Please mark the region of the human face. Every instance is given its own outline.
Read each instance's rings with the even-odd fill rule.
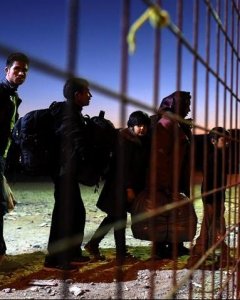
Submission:
[[[216,144],[218,148],[222,148],[230,146],[229,145],[229,138],[227,137],[219,137],[217,142]]]
[[[133,128],[133,132],[138,136],[145,136],[147,133],[147,126],[142,124],[138,124],[140,125],[135,125]]]
[[[12,65],[5,68],[6,75],[6,79],[12,84],[17,85],[17,86],[22,84],[25,80],[27,75],[28,70],[28,66],[25,62],[19,61],[14,61]]]
[[[212,139],[212,143],[218,148],[221,149],[229,146],[229,139],[228,137],[224,137],[222,136],[220,137],[216,140]]]
[[[184,118],[186,117],[191,110],[190,109],[191,102],[190,99],[188,100],[188,99],[183,101],[179,101],[179,115]]]
[[[87,88],[82,91],[77,91],[75,94],[75,104],[76,104],[81,107],[86,106],[88,106],[90,102],[90,100],[92,96],[92,94],[91,94],[89,89]]]

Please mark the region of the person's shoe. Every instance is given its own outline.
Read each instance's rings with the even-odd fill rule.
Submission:
[[[183,245],[183,243],[179,243],[177,246],[177,256],[183,256],[188,255],[190,254],[190,250]]]
[[[156,253],[154,257],[155,260],[166,259],[173,259],[174,257],[174,244],[172,243],[167,243],[161,242],[163,243],[158,243],[156,247]],[[183,243],[178,243],[177,246],[177,251],[176,255],[177,257],[187,255],[189,255],[190,251],[190,250],[183,245]]]
[[[172,259],[172,248],[171,244],[165,243],[157,243],[156,250],[156,252],[153,258],[151,258],[155,260],[168,259]]]
[[[73,257],[71,260],[72,263],[85,263],[90,261],[90,257],[81,255],[80,255]]]
[[[117,254],[116,257],[116,261],[118,265],[131,264],[136,262],[139,260],[136,257],[127,251],[125,254],[121,255]]]
[[[78,270],[78,267],[75,266],[70,263],[58,264],[54,264],[46,262],[44,264],[44,269],[50,271],[60,271],[73,272]]]
[[[85,250],[92,256],[93,256],[94,260],[105,260],[105,256],[100,253],[98,246],[94,246],[90,243],[87,243],[84,247]]]

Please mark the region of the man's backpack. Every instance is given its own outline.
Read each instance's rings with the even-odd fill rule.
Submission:
[[[117,130],[114,126],[110,120],[104,118],[105,113],[104,111],[100,111],[99,115],[91,118],[88,115],[84,116],[85,122],[87,126],[88,148],[89,150],[85,162],[81,161],[80,163],[78,177],[79,182],[85,185],[90,186],[98,185],[99,181],[104,178],[108,170],[117,134]]]
[[[19,118],[14,127],[13,132],[13,139],[14,143],[18,146],[20,154],[20,163],[23,173],[30,175],[38,175],[36,176],[45,175],[50,175],[54,154],[54,120],[49,108],[41,109],[28,112],[27,114],[20,118]]]
[[[36,110],[29,112],[18,120],[13,131],[13,139],[19,148],[20,152],[20,162],[22,170],[25,174],[34,175],[50,176],[55,170],[56,156],[59,150],[55,143],[55,126],[56,122],[61,122],[61,118],[64,108],[64,102],[53,102],[49,108]],[[80,183],[89,186],[97,185],[106,172],[109,164],[116,134],[116,130],[111,122],[104,118],[104,112],[100,111],[99,116],[95,116],[91,118],[88,116],[84,116],[87,132],[89,153],[85,161],[81,163],[79,170],[78,179]]]

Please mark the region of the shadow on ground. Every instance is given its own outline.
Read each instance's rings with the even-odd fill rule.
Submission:
[[[184,268],[186,264],[188,256],[184,256],[175,261],[166,259],[152,262],[150,258],[150,251],[149,247],[133,247],[128,249],[137,259],[133,261],[128,261],[124,266],[118,267],[116,266],[115,253],[114,249],[105,249],[101,252],[108,258],[104,261],[91,261],[87,263],[78,264],[79,268],[79,272],[74,272],[48,271],[43,268],[45,253],[39,252],[28,253],[17,255],[11,255],[6,257],[1,266],[0,273],[0,289],[8,288],[23,289],[28,287],[32,280],[38,280],[65,279],[70,278],[76,282],[86,283],[95,282],[93,283],[103,282],[107,283],[112,282],[115,280],[122,281],[127,281],[136,280],[138,271],[146,269],[152,269],[165,270],[174,268],[179,270]]]

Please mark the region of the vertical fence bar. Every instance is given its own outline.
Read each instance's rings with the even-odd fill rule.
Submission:
[[[77,61],[77,57],[79,57],[78,48],[78,43],[79,23],[79,15],[80,5],[79,0],[68,0],[69,17],[68,20],[69,21],[68,26],[68,48],[67,53],[68,57],[67,64],[67,69],[70,75],[71,73],[72,75],[76,73]]]
[[[128,50],[127,39],[126,39],[129,28],[130,8],[130,4],[131,0],[123,0],[122,3],[121,26],[121,60],[120,64],[121,68],[120,73],[120,92],[121,96],[120,117],[120,126],[125,128],[126,120],[126,108],[127,104],[126,97],[128,86]],[[117,265],[116,271],[117,285],[117,295],[118,299],[122,299],[123,295],[122,283],[123,279],[123,266]],[[123,182],[124,179],[122,175],[123,161],[122,161],[117,165],[120,166],[120,170],[118,170],[119,174],[118,176],[120,181]],[[124,199],[123,191],[122,189],[119,191],[120,195],[119,199]],[[124,210],[123,206],[119,202],[117,209]],[[119,153],[118,158],[122,159],[124,153]],[[119,186],[123,186],[120,182]]]
[[[159,95],[160,73],[160,67],[161,49],[160,45],[161,35],[161,31],[159,28],[155,28],[154,31],[154,47],[153,58],[154,62],[153,73],[153,107],[157,109],[159,105]],[[154,167],[151,170],[150,178],[151,184],[150,193],[150,197],[155,204],[156,202],[156,192],[157,188],[156,183],[156,168]],[[154,272],[151,272],[151,275],[149,279],[150,285],[149,295],[149,299],[153,299],[154,298],[155,286],[155,276]],[[156,151],[152,151],[150,160],[152,165],[156,166]],[[153,134],[151,143],[153,148],[156,148],[156,136],[157,135]],[[155,250],[153,245],[153,241],[152,240],[151,249],[151,257],[154,257],[155,253]],[[154,230],[154,223],[153,221],[151,225],[152,234],[153,236]],[[156,0],[156,5],[161,5],[161,0]],[[154,262],[155,261],[151,261],[152,266],[153,268]]]
[[[236,284],[234,280],[234,283],[236,287],[236,299],[240,299],[240,263],[239,259],[240,255],[240,209],[239,211],[240,205],[240,194],[239,181],[235,188],[235,192],[236,200],[239,199],[236,202],[237,209],[235,214],[236,216],[236,227],[234,233],[237,231],[237,235],[236,242],[237,243],[236,258],[237,263],[236,268]],[[240,60],[239,56],[240,50],[240,16],[239,12],[240,8],[240,0],[239,0],[235,2],[236,6],[237,20],[237,50],[236,75],[236,94],[239,98],[239,70]],[[240,166],[240,134],[237,130],[234,138],[236,139],[234,150],[235,148],[235,160],[234,160],[237,167],[233,168],[236,173],[236,177],[238,181],[239,180]],[[236,99],[236,106],[235,104],[236,115],[235,128],[239,128],[240,123],[239,122],[239,101],[240,100]]]
[[[130,6],[131,0],[122,0],[122,9],[121,30],[121,60],[120,81],[120,91],[121,97],[120,118],[120,127],[121,127],[125,126],[126,122],[126,107],[127,103],[126,99],[126,95],[128,87],[128,50],[127,39],[126,39],[128,32],[129,28],[130,16]]]
[[[191,104],[192,108],[192,112],[193,124],[195,124],[196,120],[197,108],[196,102],[197,104],[197,93],[198,71],[198,59],[196,55],[194,55],[193,58],[193,70],[192,95]],[[199,33],[199,0],[194,1],[193,14],[193,29],[193,48],[195,53],[198,53],[198,49],[199,43],[198,45]],[[195,138],[196,128],[194,125],[192,129],[193,133],[191,147],[191,171],[190,186],[192,187],[191,192],[191,198],[195,200],[195,176],[196,172],[195,167],[196,166],[195,159],[195,155],[196,151],[195,146]],[[189,289],[189,293],[188,295],[189,299],[193,299],[193,288],[192,281],[193,283],[193,278],[192,273],[189,278],[189,283],[188,285]],[[193,240],[192,242],[191,240],[190,247],[190,255],[192,255]]]

